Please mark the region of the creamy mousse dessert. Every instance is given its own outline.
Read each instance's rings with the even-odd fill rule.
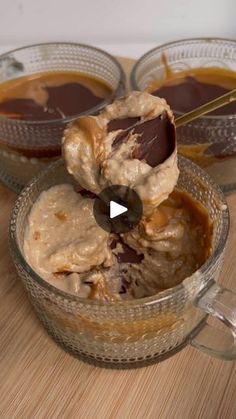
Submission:
[[[54,286],[82,297],[107,301],[116,301],[146,297],[178,284],[184,279],[192,275],[208,258],[211,251],[212,225],[206,210],[200,203],[176,187],[179,173],[177,159],[175,132],[173,113],[165,100],[145,92],[133,92],[107,106],[98,116],[84,116],[73,122],[65,131],[62,150],[68,170],[78,182],[78,190],[67,184],[57,185],[41,193],[30,212],[24,240],[24,252],[27,261],[36,273]],[[125,185],[136,191],[143,203],[143,215],[138,225],[130,231],[119,234],[106,231],[96,223],[93,213],[93,207],[96,196],[105,188],[113,185]]]

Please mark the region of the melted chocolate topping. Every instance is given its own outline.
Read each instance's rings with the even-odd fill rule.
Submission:
[[[99,104],[104,99],[97,96],[88,88],[79,83],[68,83],[58,86],[44,87],[48,94],[48,100],[45,107],[38,104],[33,99],[23,98],[15,98],[3,101],[0,105],[0,113],[11,116],[15,119],[30,120],[34,120],[38,121],[47,120],[62,119],[69,116],[73,116],[79,113],[86,111]]]
[[[202,105],[226,93],[231,90],[221,86],[199,81],[193,77],[187,76],[178,83],[171,85],[164,85],[156,90],[152,92],[153,95],[165,98],[168,103],[172,109],[181,112],[185,113],[190,111],[197,107]],[[225,106],[212,112],[211,115],[227,115],[236,113],[236,103],[233,102]]]

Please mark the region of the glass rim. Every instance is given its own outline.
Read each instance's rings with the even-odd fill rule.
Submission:
[[[45,46],[72,46],[84,48],[88,49],[94,52],[98,52],[102,54],[112,61],[117,68],[119,72],[119,79],[118,83],[116,87],[107,98],[103,100],[97,105],[93,107],[88,109],[87,111],[81,112],[72,116],[69,116],[63,119],[43,120],[38,121],[36,120],[22,120],[11,118],[4,116],[0,115],[0,121],[6,121],[11,124],[11,123],[19,125],[34,126],[39,125],[63,125],[68,123],[78,118],[79,117],[89,113],[92,114],[96,113],[109,103],[118,93],[121,88],[125,85],[126,77],[123,69],[121,65],[116,58],[104,50],[93,46],[88,44],[79,43],[71,42],[49,42],[32,44],[20,47],[6,52],[0,55],[0,60],[1,60],[11,54],[31,48]]]
[[[236,39],[217,37],[194,37],[192,38],[184,38],[177,40],[161,44],[158,46],[151,49],[141,56],[135,63],[130,74],[130,81],[131,87],[135,90],[140,90],[136,78],[136,73],[139,67],[139,66],[143,64],[143,60],[145,59],[154,53],[162,52],[164,48],[165,49],[179,45],[183,45],[187,44],[191,42],[203,42],[208,43],[206,42],[212,43],[216,42],[231,43],[235,44],[235,52],[236,50]],[[199,121],[204,120],[229,120],[236,119],[236,112],[235,114],[221,115],[205,115],[198,118]],[[174,114],[179,117],[185,114],[187,112],[182,112],[172,109]]]
[[[215,249],[203,265],[191,275],[183,280],[181,283],[151,296],[132,300],[125,300],[121,301],[107,302],[80,297],[76,295],[58,288],[47,281],[35,272],[27,262],[18,244],[16,234],[16,226],[20,207],[27,193],[31,190],[32,186],[43,180],[49,173],[65,163],[62,158],[58,160],[50,165],[36,176],[32,180],[22,191],[18,197],[11,212],[9,222],[8,238],[10,249],[14,263],[19,264],[38,285],[50,292],[68,300],[86,305],[104,307],[112,309],[115,307],[126,309],[130,307],[137,307],[153,305],[169,299],[185,291],[185,285],[189,286],[194,276],[199,274],[204,276],[212,265],[217,263],[224,250],[228,236],[230,219],[229,214],[229,209],[223,193],[221,189],[206,172],[190,160],[182,156],[178,155],[178,159],[183,163],[187,161],[191,168],[197,168],[199,175],[202,173],[209,183],[210,187],[214,189],[220,197],[222,204],[226,206],[222,213],[222,229],[220,238]],[[203,288],[208,284],[203,284]]]

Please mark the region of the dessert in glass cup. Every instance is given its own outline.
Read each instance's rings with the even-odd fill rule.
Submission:
[[[172,112],[164,100],[146,93],[134,92],[108,106],[97,116],[85,116],[70,124],[65,132],[63,140],[63,160],[59,160],[44,171],[27,186],[17,200],[10,223],[10,247],[15,264],[37,314],[49,333],[63,348],[79,358],[97,365],[122,368],[147,365],[172,355],[188,343],[212,355],[225,359],[235,359],[234,320],[235,295],[217,284],[228,232],[229,217],[224,195],[220,189],[201,168],[181,156],[177,159],[174,121]],[[96,223],[93,212],[94,203],[100,196],[100,191],[113,186],[115,180],[139,193],[143,206],[143,214],[136,226],[123,233],[108,231]],[[215,315],[228,326],[229,332],[221,332],[206,323],[208,313]]]

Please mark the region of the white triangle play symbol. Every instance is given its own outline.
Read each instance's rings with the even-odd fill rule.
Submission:
[[[116,201],[110,201],[110,217],[111,219],[120,215],[128,211],[127,207],[124,206],[115,202]]]

